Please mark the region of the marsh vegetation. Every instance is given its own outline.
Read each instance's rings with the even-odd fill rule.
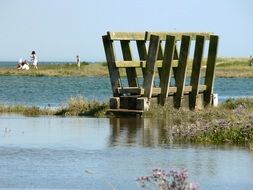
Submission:
[[[43,64],[39,65],[39,69],[37,70],[32,68],[28,71],[18,70],[14,68],[6,67],[2,67],[0,70],[0,76],[12,75],[25,76],[108,76],[108,70],[106,62],[95,63],[83,62],[82,61],[80,69],[78,69],[77,65],[72,63],[58,64]],[[253,68],[249,66],[249,60],[246,58],[217,58],[216,77],[253,77]],[[121,77],[126,75],[124,69],[120,69]],[[203,64],[202,72],[205,72],[206,59]],[[191,70],[192,61],[190,59],[188,69]],[[137,69],[137,75],[141,75],[141,69]],[[188,72],[189,76],[191,74]]]

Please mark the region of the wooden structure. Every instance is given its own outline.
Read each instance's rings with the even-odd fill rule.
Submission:
[[[160,32],[135,32],[131,33],[123,32],[108,32],[103,37],[104,48],[108,66],[113,95],[110,101],[110,112],[140,113],[149,108],[150,104],[157,103],[163,105],[170,104],[177,108],[184,106],[191,108],[189,109],[201,108],[212,103],[213,88],[215,76],[215,67],[218,44],[218,36],[208,33],[182,33]],[[122,52],[122,60],[116,60],[116,54],[115,43],[118,43]],[[133,57],[132,47],[134,44],[137,48],[138,59]],[[127,85],[123,85],[124,81],[120,75],[122,74],[122,68],[126,73]],[[204,53],[206,47],[207,56],[204,60]],[[203,70],[204,62],[206,62],[205,71]],[[188,65],[191,60],[192,64]],[[189,58],[192,54],[192,59]]]

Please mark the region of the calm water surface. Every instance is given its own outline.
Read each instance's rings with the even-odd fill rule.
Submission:
[[[112,94],[109,77],[41,77],[7,76],[0,76],[0,104],[21,104],[41,106],[59,106],[67,102],[70,97],[81,95],[90,100],[94,99],[102,101],[108,101]],[[253,96],[253,78],[216,78],[215,84],[214,91],[219,94],[220,101],[224,101],[226,99],[230,97],[238,98],[239,97],[244,97]],[[121,81],[125,82],[127,80],[124,79]]]
[[[152,169],[158,167],[166,169],[171,168],[187,168],[190,175],[191,181],[199,181],[201,189],[212,190],[253,190],[253,153],[244,148],[236,147],[222,147],[206,146],[176,145],[171,143],[170,134],[163,122],[147,119],[116,118],[112,119],[78,118],[40,117],[34,118],[12,115],[2,115],[0,118],[0,189],[93,189],[110,190],[114,188],[120,190],[139,189],[134,180],[139,176],[148,175]]]

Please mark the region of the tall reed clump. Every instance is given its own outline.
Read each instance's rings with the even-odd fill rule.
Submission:
[[[163,107],[159,106],[154,106],[148,111],[144,113],[144,117],[149,117],[166,120],[168,124],[167,128],[170,128],[174,142],[180,142],[184,143],[188,142],[197,143],[207,143],[218,144],[222,143],[239,144],[251,144],[253,141],[253,100],[249,99],[229,99],[218,107],[209,107],[205,109],[201,110],[192,111],[181,109],[175,109],[171,107],[167,106]]]
[[[94,101],[89,101],[85,100],[83,96],[76,96],[78,97],[73,97],[68,101],[68,105],[64,108],[60,109],[59,111],[55,113],[55,115],[74,116],[85,116],[104,117],[106,114],[106,112],[108,108],[108,104],[101,102],[93,100]]]

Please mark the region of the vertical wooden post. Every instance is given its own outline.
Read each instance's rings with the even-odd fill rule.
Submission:
[[[125,61],[129,61],[133,60],[132,55],[131,49],[130,46],[130,41],[128,40],[122,40],[120,41],[122,50],[123,58]],[[139,86],[137,84],[137,78],[136,69],[134,68],[126,68],[126,72],[128,81],[129,87],[135,87]]]
[[[169,91],[169,87],[171,75],[172,69],[172,63],[174,54],[175,46],[175,36],[168,36],[170,35],[166,36],[166,40],[165,47],[164,56],[162,64],[161,83],[161,93],[158,102],[160,104],[163,106],[165,103],[168,96]]]
[[[106,58],[107,61],[110,78],[113,94],[114,97],[118,97],[119,95],[117,88],[120,87],[120,81],[119,83],[120,78],[119,71],[117,67],[116,68],[115,59],[115,55],[114,51],[113,42],[114,41],[110,40],[108,35],[106,35],[102,37],[103,41]]]
[[[175,48],[174,53],[173,59],[175,60],[178,60],[178,50],[176,42],[175,45],[175,47],[174,50]]]
[[[155,35],[151,35],[150,39],[150,43],[147,57],[146,66],[146,71],[144,77],[144,85],[143,83],[144,91],[144,97],[147,97],[149,100],[152,96],[152,94],[154,79],[154,73],[155,63],[157,59],[158,52],[160,41],[160,37]]]
[[[174,96],[174,107],[176,108],[180,108],[181,106],[181,99],[184,93],[184,87],[186,75],[188,58],[190,46],[191,38],[190,36],[182,35],[182,40],[181,44],[179,57],[178,68],[176,74],[176,84],[177,90]]]
[[[199,92],[199,85],[200,77],[201,65],[203,56],[204,48],[205,37],[197,35],[196,37],[196,41],[194,55],[192,69],[190,85],[192,86],[192,90],[189,95],[189,105],[190,109],[195,109],[196,103],[196,98]]]
[[[139,57],[141,61],[145,61],[147,58],[147,54],[146,41],[144,40],[138,40],[136,41],[137,45],[137,46]],[[147,69],[143,68],[142,69],[143,78],[145,74],[145,70]]]
[[[211,104],[213,89],[215,77],[216,58],[217,56],[218,47],[218,43],[219,37],[215,35],[211,35],[210,38],[209,48],[208,53],[207,65],[206,72],[206,76],[205,81],[206,89],[204,92],[204,101],[205,105]]]
[[[162,45],[160,40],[158,53],[157,60],[163,60],[163,50]],[[162,68],[158,68],[158,73],[160,81],[161,80],[162,70]]]

